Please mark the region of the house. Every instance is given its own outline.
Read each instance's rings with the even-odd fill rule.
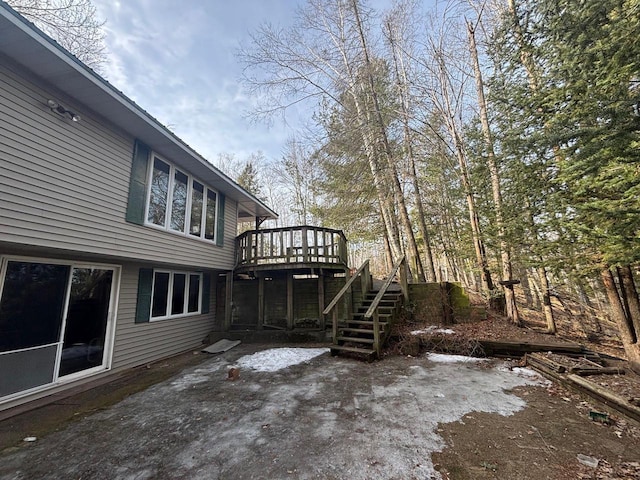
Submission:
[[[216,288],[227,281],[234,266],[236,225],[239,220],[277,218],[274,211],[225,176],[149,114],[0,1],[0,411],[112,373],[170,356],[197,346],[210,331],[219,329],[222,320],[216,313]]]

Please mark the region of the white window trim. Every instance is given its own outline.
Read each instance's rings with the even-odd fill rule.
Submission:
[[[201,314],[202,306],[203,284],[203,272],[173,270],[159,269],[153,269],[152,284],[150,316],[150,322],[194,316]],[[162,316],[153,316],[153,304],[155,295],[156,281],[156,273],[169,273],[169,278],[166,302],[166,312],[170,312],[172,305],[171,299],[172,299],[174,276],[176,274],[182,274],[186,275],[185,284],[184,301],[183,305],[184,309],[182,314],[166,314]],[[199,276],[198,305],[197,311],[193,312],[188,312],[189,289],[190,289],[191,275]]]
[[[191,175],[183,169],[177,167],[154,152],[149,156],[150,165],[148,169],[147,186],[144,217],[144,225],[150,227],[197,240],[204,241],[210,243],[217,244],[219,207],[220,195],[218,191],[210,187],[204,182]],[[163,225],[157,225],[148,220],[151,195],[151,189],[155,158],[169,166],[169,180],[167,188],[166,209]],[[171,228],[172,204],[172,199],[174,187],[176,169],[187,176],[187,196],[184,227],[183,231],[176,230]],[[195,181],[203,185],[203,200],[200,229],[200,236],[190,234],[191,213],[193,189],[193,182]],[[208,198],[208,190],[216,194],[216,202],[215,213],[213,223],[214,231],[214,235],[212,239],[205,238],[206,224],[206,210]]]

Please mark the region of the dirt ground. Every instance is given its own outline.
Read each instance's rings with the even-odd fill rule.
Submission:
[[[589,413],[595,407],[577,396],[561,388],[553,385],[545,389],[517,387],[513,392],[527,402],[526,408],[510,417],[475,412],[467,415],[460,421],[438,426],[447,446],[444,450],[433,455],[434,464],[445,479],[458,480],[495,479],[531,480],[618,479],[640,479],[640,429],[619,416],[615,416],[609,426],[589,420]],[[583,455],[597,459],[598,463],[596,468],[584,465],[577,461],[578,455]]]
[[[588,397],[581,396],[552,382],[546,389],[517,388],[513,391],[527,401],[527,408],[508,417],[482,413],[467,414],[460,422],[438,425],[447,445],[443,451],[433,454],[434,463],[445,479],[553,479],[558,480],[581,479],[640,479],[640,425]],[[581,320],[565,305],[555,305],[559,335],[546,335],[544,322],[539,312],[523,309],[525,327],[520,329],[504,318],[489,311],[485,321],[441,326],[440,331],[421,335],[423,350],[426,345],[437,350],[453,345],[455,350],[468,350],[468,354],[480,354],[476,340],[480,339],[535,343],[576,342],[607,358],[607,366],[625,367],[624,351],[610,329],[603,328],[601,335],[591,335],[576,325]],[[640,398],[640,376],[627,368],[624,375],[593,375],[589,379],[623,398],[636,400]],[[398,353],[413,331],[424,329],[427,323],[420,318],[399,329],[400,343],[390,350]],[[581,364],[579,359],[547,354],[557,362],[569,366]],[[605,423],[590,420],[590,414],[607,414],[609,420]],[[579,454],[590,457],[585,463],[597,461],[595,468],[576,461]]]

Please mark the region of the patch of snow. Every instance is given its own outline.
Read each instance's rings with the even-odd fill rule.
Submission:
[[[450,334],[454,334],[455,332],[454,330],[450,329],[439,328],[433,325],[431,326],[426,327],[423,329],[409,332],[413,335],[417,335],[435,333]]]
[[[249,368],[257,371],[266,372],[274,372],[288,367],[294,365],[306,362],[318,356],[330,352],[329,348],[274,348],[255,353],[254,354],[241,357],[236,363],[241,368]]]
[[[525,378],[529,378],[533,379],[537,381],[542,385],[549,385],[551,382],[547,380],[541,375],[537,372],[533,370],[528,368],[518,367],[510,367],[507,365],[503,365],[498,367],[497,366],[497,370],[505,372],[511,372],[517,375]]]
[[[195,373],[184,375],[172,381],[170,385],[177,390],[183,390],[188,388],[196,384],[203,383],[209,380],[210,376]]]
[[[204,383],[212,379],[211,374],[218,372],[223,363],[218,359],[215,361],[194,370],[193,372],[182,375],[173,380],[169,385],[172,389],[180,391],[191,387],[197,384]]]
[[[439,363],[458,363],[475,362],[479,362],[486,361],[486,359],[482,358],[464,356],[460,355],[453,355],[434,353],[429,353],[425,356],[431,361]]]

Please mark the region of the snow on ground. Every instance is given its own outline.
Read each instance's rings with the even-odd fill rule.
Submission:
[[[298,364],[305,362],[330,351],[328,348],[275,348],[262,351],[249,355],[241,357],[237,362],[237,366],[264,372],[273,372]]]
[[[435,354],[415,358],[393,357],[371,364],[323,355],[327,348],[273,348],[237,358],[231,352],[187,370],[176,378],[154,386],[111,407],[84,418],[28,447],[3,456],[0,465],[0,480],[20,478],[87,478],[99,470],[105,480],[127,479],[174,478],[243,480],[249,478],[293,478],[307,480],[322,478],[348,478],[352,480],[443,479],[434,466],[430,455],[446,446],[438,431],[440,423],[464,421],[462,417],[474,411],[510,415],[525,407],[525,401],[510,391],[516,386],[544,384],[525,369],[508,369],[504,363],[490,369],[469,357]],[[226,372],[229,366],[279,373],[271,375],[241,375],[238,381],[228,382]],[[291,370],[286,367],[308,361],[306,365]]]
[[[223,362],[219,359],[216,360],[205,366],[197,368],[192,372],[179,376],[170,383],[170,386],[174,389],[180,391],[194,386],[195,385],[207,382],[211,380],[211,374],[216,373],[223,366]]]
[[[551,385],[551,382],[543,377],[537,372],[533,370],[528,368],[518,367],[511,367],[506,364],[495,368],[499,371],[515,373],[517,375],[524,378],[528,378],[534,380],[538,382],[542,385]]]
[[[464,356],[460,355],[454,355],[434,353],[427,353],[426,357],[431,361],[439,363],[455,363],[476,362],[485,361],[486,359],[481,358]]]
[[[436,326],[428,326],[423,329],[419,330],[411,331],[412,336],[413,335],[430,334],[434,333],[449,334],[454,334],[455,332],[454,330],[450,329],[439,328]]]

